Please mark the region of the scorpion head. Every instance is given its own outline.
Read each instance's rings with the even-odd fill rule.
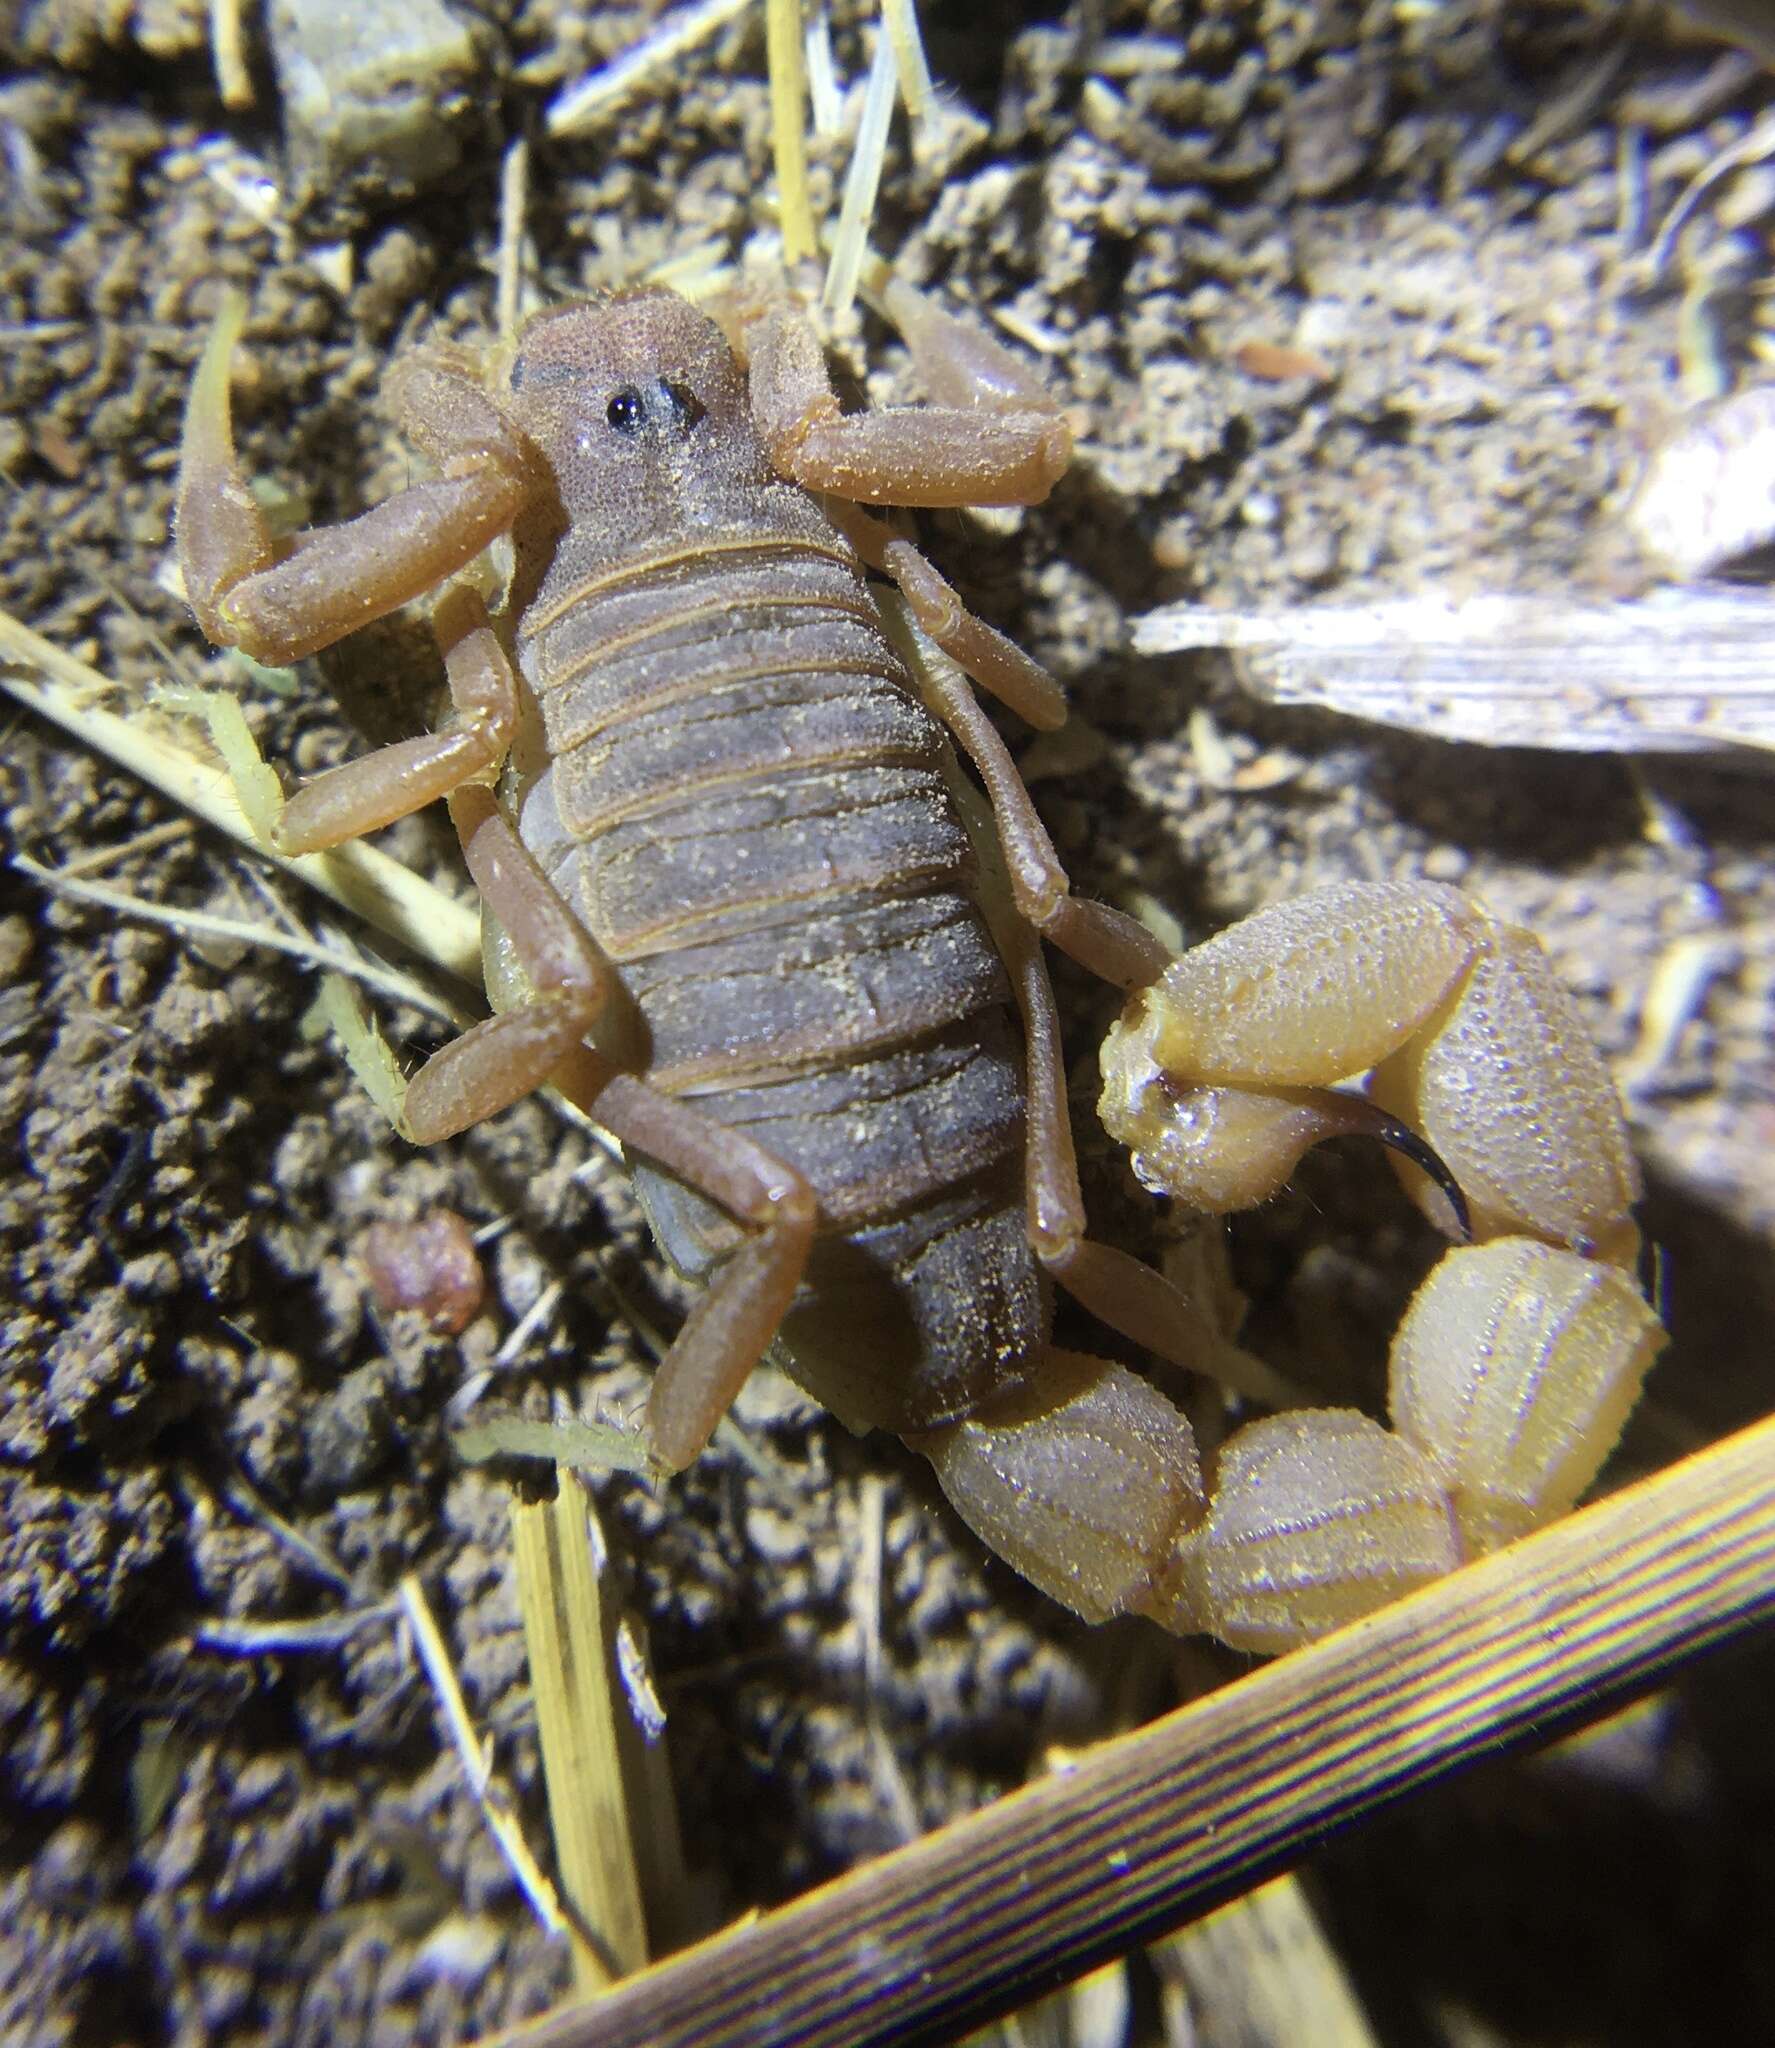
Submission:
[[[679,501],[729,481],[755,481],[765,467],[750,423],[745,376],[717,326],[685,300],[663,288],[618,292],[538,316],[525,328],[505,376],[512,411],[548,458],[569,511],[582,499],[609,506],[614,494],[635,493],[637,518],[647,516],[663,493]]]

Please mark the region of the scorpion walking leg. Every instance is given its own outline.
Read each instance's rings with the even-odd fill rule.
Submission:
[[[404,430],[441,470],[347,523],[281,540],[271,534],[240,468],[232,438],[229,369],[245,308],[232,301],[214,327],[192,388],[184,426],[176,514],[179,555],[189,600],[206,635],[217,645],[235,645],[268,664],[284,665],[334,643],[457,573],[494,537],[511,526],[531,490],[531,461],[525,439],[467,376],[436,364],[413,363],[401,373],[397,394]]]
[[[1028,1051],[1026,1173],[1030,1241],[1047,1268],[1091,1312],[1150,1351],[1275,1406],[1295,1398],[1286,1381],[1226,1339],[1161,1275],[1126,1255],[1087,1240],[1066,1096],[1064,1057],[1052,992],[1036,931],[1107,980],[1130,990],[1150,985],[1170,962],[1161,941],[1110,906],[1078,901],[1006,747],[961,676],[926,660],[917,671],[933,709],[960,739],[986,785],[1015,914],[988,893],[984,906],[1016,991]],[[1019,650],[966,613],[952,589],[904,542],[890,541],[878,523],[848,508],[832,507],[835,519],[866,561],[897,576],[912,602],[917,576],[926,577],[960,627],[920,619],[943,628],[945,651],[958,659],[970,632],[1004,657],[997,667],[980,663],[990,685],[1026,670],[1058,699],[1057,685]],[[996,694],[1028,714],[1030,703],[999,687]]]
[[[1006,349],[902,285],[890,285],[884,302],[912,348],[928,389],[963,403],[841,416],[814,331],[791,308],[774,306],[747,334],[754,415],[774,466],[804,486],[861,504],[973,505],[1034,503],[1046,495],[1070,460],[1071,434],[1049,397]],[[1141,926],[1104,905],[1071,900],[1068,879],[1002,744],[964,685],[941,680],[936,710],[955,731],[989,787],[1019,907],[1048,939],[1102,977],[1128,989],[1146,986],[1162,972],[1170,956]],[[1065,701],[1052,678],[1004,637],[971,615],[950,586],[907,542],[891,539],[870,520],[834,504],[827,509],[866,562],[895,578],[920,625],[963,670],[1042,729],[1064,723]]]
[[[1070,882],[1001,736],[983,711],[963,675],[932,662],[921,664],[920,679],[932,708],[952,730],[980,774],[991,801],[1011,888],[1019,912],[1041,935],[1099,977],[1130,992],[1149,986],[1164,971],[1171,957],[1161,942],[1134,919],[1106,905],[1071,897]],[[904,543],[891,543],[886,553],[906,547]]]
[[[316,777],[287,802],[272,828],[273,842],[285,854],[315,851],[377,829],[494,770],[506,755],[516,723],[518,703],[515,679],[477,592],[455,585],[441,596],[433,612],[433,628],[444,655],[456,723],[447,730],[384,747]]]
[[[939,506],[1034,503],[1046,496],[1071,459],[1071,433],[1063,417],[1009,354],[981,333],[972,337],[975,356],[987,350],[1022,388],[980,382],[957,353],[948,359],[958,378],[951,388],[971,402],[841,415],[815,332],[794,308],[778,303],[745,332],[754,418],[774,468],[805,487],[864,503]],[[940,348],[920,345],[921,368],[943,355]],[[937,314],[951,328],[963,324]]]
[[[404,1109],[405,1132],[416,1143],[431,1143],[486,1119],[539,1087],[578,1049],[616,986],[615,972],[544,876],[486,788],[470,784],[451,794],[450,808],[469,868],[486,906],[507,933],[532,985],[528,999],[475,1025],[433,1055],[408,1086]]]
[[[1030,926],[1019,917],[999,915],[989,906],[996,941],[1013,980],[1028,1050],[1028,1123],[1025,1154],[1030,1243],[1049,1272],[1089,1312],[1151,1353],[1273,1407],[1292,1406],[1300,1397],[1283,1377],[1232,1342],[1162,1274],[1126,1253],[1088,1238],[1066,1097],[1065,1068],[1057,1013],[1045,962]]]
[[[917,623],[962,673],[926,658],[914,670],[932,711],[952,730],[978,770],[990,799],[1013,894],[1021,915],[1054,944],[1101,978],[1130,991],[1146,987],[1163,973],[1171,958],[1162,943],[1135,920],[1104,904],[1074,899],[1070,881],[1002,739],[967,685],[969,676],[1040,729],[1055,729],[1065,721],[1065,700],[1052,677],[1011,642],[968,612],[953,589],[908,542],[890,537],[879,523],[853,508],[829,503],[827,512],[866,563],[896,580]]]
[[[805,1177],[745,1136],[655,1089],[636,1076],[614,1071],[586,1105],[623,1144],[643,1153],[753,1227],[753,1234],[730,1256],[692,1308],[654,1378],[647,1405],[647,1430],[653,1454],[668,1469],[681,1470],[697,1457],[773,1337],[800,1284],[817,1221],[817,1202]]]

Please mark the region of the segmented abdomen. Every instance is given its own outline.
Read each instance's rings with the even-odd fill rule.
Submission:
[[[524,801],[524,834],[564,897],[620,968],[649,1032],[647,1079],[749,1134],[809,1177],[826,1221],[805,1295],[784,1328],[800,1377],[849,1424],[912,1429],[967,1411],[987,1388],[1011,1383],[1042,1340],[1046,1312],[1025,1236],[1022,1053],[1004,971],[971,893],[973,856],[945,777],[945,738],[914,692],[848,548],[817,527],[809,538],[707,537],[611,570],[576,569],[569,535],[521,626],[520,655],[546,724],[549,764]],[[706,1203],[643,1167],[636,1179],[669,1257],[699,1271],[733,1245],[733,1228]]]

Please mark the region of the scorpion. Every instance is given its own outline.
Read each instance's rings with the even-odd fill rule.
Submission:
[[[1001,344],[895,280],[884,294],[929,402],[844,414],[811,326],[783,297],[735,303],[722,324],[665,288],[630,288],[532,316],[486,383],[460,361],[415,355],[394,370],[397,415],[434,472],[348,522],[278,538],[260,513],[234,448],[229,377],[242,314],[218,319],[191,388],[177,496],[177,541],[189,602],[209,639],[284,666],[429,593],[453,711],[442,728],[329,769],[286,800],[271,835],[287,854],[328,848],[445,798],[481,901],[490,1017],[434,1053],[407,1085],[401,1125],[415,1143],[445,1139],[552,1081],[619,1139],[654,1236],[676,1270],[707,1283],[655,1373],[641,1427],[658,1468],[689,1465],[766,1351],[852,1431],[891,1430],[920,1452],[969,1526],[1036,1585],[1091,1621],[1126,1612],[1266,1651],[1317,1634],[1571,1503],[1606,1457],[1657,1346],[1656,1323],[1627,1276],[1637,1181],[1608,1077],[1538,948],[1450,890],[1377,884],[1278,908],[1177,959],[1133,918],[1076,896],[974,683],[1043,729],[1065,719],[1060,687],[864,506],[1026,505],[1043,499],[1070,461],[1070,429],[1039,381]],[[1449,1252],[1409,1312],[1393,1361],[1397,1436],[1357,1415],[1282,1413],[1248,1425],[1223,1448],[1211,1497],[1189,1420],[1142,1374],[1053,1344],[1054,1286],[1154,1353],[1274,1397],[1241,1353],[1152,1268],[1086,1234],[1044,938],[1128,996],[1105,1050],[1105,1120],[1149,1185],[1211,1210],[1265,1198],[1320,1136],[1366,1129],[1457,1175],[1482,1244]],[[497,617],[472,566],[502,536],[512,565]],[[894,584],[914,633],[892,632],[869,576]],[[1329,1086],[1376,1066],[1376,1101]]]

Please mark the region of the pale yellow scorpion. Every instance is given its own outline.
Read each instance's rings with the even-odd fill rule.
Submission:
[[[286,665],[430,591],[454,711],[444,728],[320,775],[284,805],[273,837],[289,853],[333,846],[445,796],[483,902],[491,1017],[433,1055],[407,1088],[404,1127],[421,1144],[458,1132],[554,1079],[620,1139],[666,1257],[708,1284],[656,1374],[643,1430],[660,1467],[688,1465],[766,1349],[847,1427],[906,1437],[983,1539],[1049,1594],[1093,1620],[1125,1611],[1272,1651],[1368,1609],[1572,1504],[1610,1450],[1662,1333],[1629,1277],[1637,1179],[1609,1079],[1535,942],[1447,888],[1355,884],[1262,913],[1176,961],[1132,919],[1075,896],[970,677],[1038,726],[1064,719],[1058,686],[962,603],[922,556],[858,505],[1025,505],[1047,494],[1071,456],[1067,424],[1009,351],[900,285],[887,294],[932,404],[843,415],[811,328],[781,299],[734,312],[730,333],[668,290],[621,291],[531,319],[489,389],[459,365],[416,357],[395,373],[399,417],[436,472],[347,524],[275,538],[235,458],[228,393],[233,329],[219,322],[189,402],[178,498],[178,544],[190,602],[210,639]],[[1287,1412],[1249,1424],[1222,1448],[1210,1490],[1185,1416],[1142,1376],[1051,1344],[1052,1282],[1156,1352],[1214,1372],[1237,1354],[1154,1271],[1086,1236],[1041,935],[1131,995],[1105,1050],[1104,1118],[1149,1184],[1209,1210],[1265,1199],[1317,1137],[1394,1118],[1428,1142],[1464,1193],[1477,1244],[1448,1252],[1410,1308],[1393,1357],[1394,1435],[1354,1412]],[[511,588],[497,621],[465,571],[497,536],[511,539]],[[867,577],[895,583],[926,649],[908,665]],[[1374,1068],[1373,1101],[1328,1086]],[[957,766],[952,738],[974,765],[992,815]]]

